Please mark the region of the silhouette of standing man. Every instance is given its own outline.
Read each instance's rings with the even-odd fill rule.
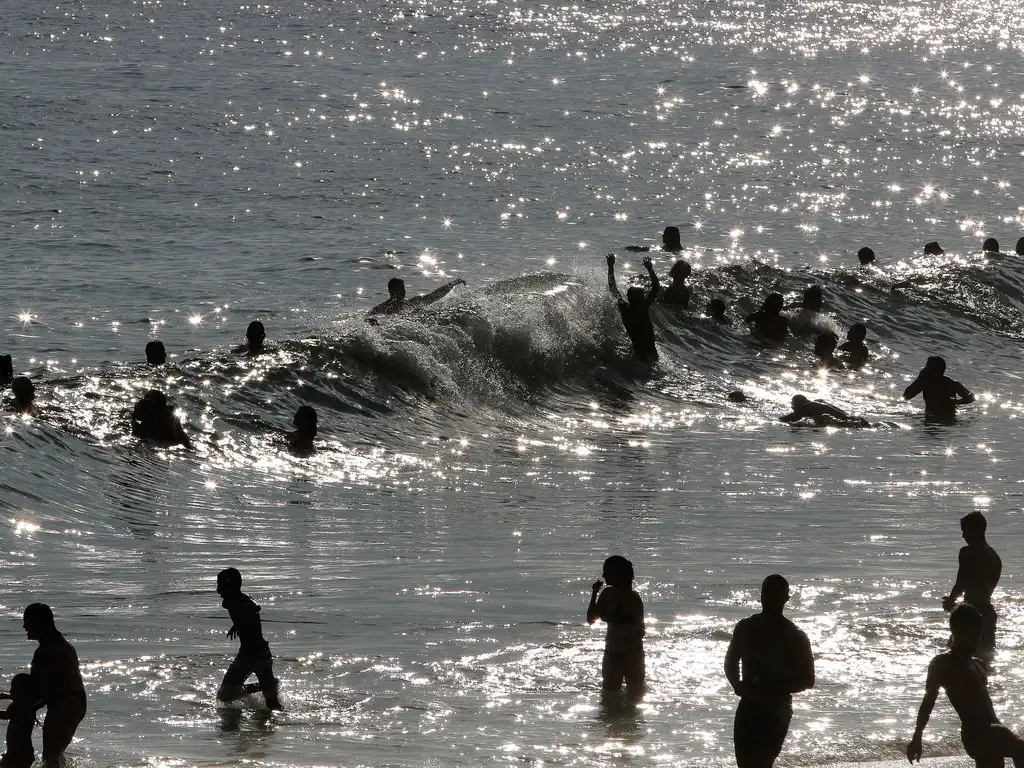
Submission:
[[[813,657],[808,637],[782,614],[789,597],[789,584],[781,575],[773,574],[763,580],[761,592],[762,612],[739,622],[734,631],[725,659],[725,674],[734,691],[740,698],[734,725],[734,744],[738,768],[770,768],[780,753],[787,734],[792,716],[792,694],[812,688],[815,682]]]
[[[24,626],[28,639],[38,641],[39,645],[33,656],[30,668],[36,709],[47,707],[42,727],[44,764],[59,765],[61,756],[73,739],[76,730],[86,713],[86,697],[77,654],[74,648],[56,628],[52,611],[48,605],[34,602],[24,610]]]
[[[965,601],[978,610],[984,621],[981,648],[994,648],[997,616],[991,601],[992,595],[1001,575],[1002,562],[999,556],[986,540],[987,520],[980,511],[974,511],[960,519],[962,536],[966,543],[959,551],[959,564],[956,581],[949,595],[943,599],[943,608],[949,612],[956,607],[957,598],[963,595]]]

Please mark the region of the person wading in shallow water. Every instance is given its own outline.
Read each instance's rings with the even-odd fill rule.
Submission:
[[[643,264],[651,278],[651,288],[646,293],[642,287],[634,286],[627,289],[625,301],[617,288],[614,270],[615,254],[608,254],[606,258],[608,269],[608,285],[609,291],[616,302],[625,328],[632,344],[635,357],[648,365],[654,365],[658,360],[658,356],[653,325],[650,316],[650,310],[660,291],[660,285],[650,257],[644,257]]]
[[[987,520],[980,511],[974,511],[960,519],[963,540],[967,543],[959,552],[959,565],[955,583],[948,596],[943,599],[943,609],[950,611],[954,609],[960,596],[964,595],[964,600],[978,610],[983,619],[984,629],[980,647],[987,649],[994,648],[997,617],[991,598],[1001,576],[1002,560],[986,540]]]
[[[942,357],[933,356],[928,358],[926,365],[919,373],[916,379],[905,389],[904,398],[910,400],[919,394],[923,395],[926,416],[948,423],[954,421],[956,416],[956,406],[974,403],[975,395],[959,382],[945,376],[946,362]]]
[[[788,582],[779,574],[772,574],[763,581],[761,591],[762,612],[741,621],[736,625],[725,659],[725,675],[740,700],[736,713],[734,727],[735,756],[738,768],[770,768],[780,753],[787,734],[792,716],[792,694],[812,688],[815,682],[813,653],[807,636],[782,614],[790,596]]]

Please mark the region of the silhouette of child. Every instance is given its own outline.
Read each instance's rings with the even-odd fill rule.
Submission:
[[[0,768],[28,768],[33,762],[35,757],[32,739],[32,732],[36,722],[36,711],[32,677],[28,674],[23,673],[14,675],[11,681],[10,699],[12,703],[0,715],[0,719],[8,721],[6,737],[6,750],[0,761]]]
[[[222,606],[228,610],[232,625],[227,634],[228,639],[238,638],[240,642],[239,652],[226,673],[217,694],[218,700],[228,702],[249,694],[262,691],[269,710],[283,710],[278,694],[278,681],[273,675],[271,650],[262,632],[259,606],[247,595],[241,592],[242,576],[236,568],[227,568],[219,573],[217,579],[217,591],[223,599]],[[254,672],[259,682],[255,684],[246,685],[245,681]]]
[[[645,633],[643,603],[639,595],[633,588],[634,573],[632,562],[621,556],[611,556],[605,562],[603,568],[604,584],[600,579],[593,584],[591,600],[587,610],[587,622],[592,625],[600,618],[608,624],[602,668],[603,690],[607,692],[618,692],[625,680],[627,697],[637,700],[643,696],[645,677],[645,659],[643,641]]]

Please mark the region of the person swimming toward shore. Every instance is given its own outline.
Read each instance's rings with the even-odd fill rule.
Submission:
[[[306,455],[311,453],[315,450],[314,441],[318,431],[318,416],[314,408],[308,405],[303,405],[298,408],[294,417],[293,422],[295,430],[287,434],[287,442],[290,450],[299,455]]]
[[[642,262],[650,277],[652,287],[646,293],[642,287],[632,286],[627,289],[625,301],[618,290],[614,273],[615,255],[609,253],[606,257],[608,269],[608,288],[617,305],[626,331],[632,343],[634,355],[641,361],[649,365],[654,365],[658,360],[658,353],[655,341],[654,327],[650,317],[650,310],[660,291],[660,285],[650,257],[645,257]]]
[[[619,692],[624,681],[627,698],[636,701],[643,697],[645,682],[645,660],[643,642],[645,631],[643,601],[633,587],[634,573],[632,562],[621,556],[611,556],[603,564],[603,580],[594,582],[587,612],[587,623],[593,625],[599,618],[607,623],[607,630],[604,655],[602,662],[602,689],[606,692]]]
[[[684,309],[688,309],[691,295],[691,289],[685,282],[692,272],[692,268],[689,263],[681,259],[676,261],[670,270],[669,275],[672,279],[672,283],[662,292],[662,302]]]
[[[959,382],[945,376],[946,361],[941,356],[931,356],[914,381],[904,391],[904,399],[910,400],[919,394],[923,395],[926,416],[949,422],[955,420],[957,406],[970,404],[976,400],[974,394]]]
[[[842,410],[830,404],[820,400],[811,401],[804,395],[798,394],[793,396],[791,401],[792,411],[780,417],[781,422],[795,423],[805,420],[811,420],[818,426],[863,427],[871,425],[865,419],[853,416]]]
[[[781,293],[772,293],[767,296],[762,305],[761,309],[747,316],[744,321],[751,326],[751,332],[754,337],[762,341],[777,343],[785,341],[789,334],[789,323],[786,317],[781,314],[784,304],[784,299]]]
[[[465,284],[464,279],[456,279],[428,294],[406,299],[406,289],[404,281],[400,278],[392,278],[388,283],[389,298],[369,311],[368,316],[397,314],[406,310],[421,309],[442,299],[456,287]]]
[[[817,359],[815,366],[820,369],[829,370],[841,370],[845,368],[844,363],[834,355],[838,340],[835,333],[831,332],[827,332],[818,335],[815,341],[814,354]]]
[[[145,352],[148,364],[152,366],[157,366],[165,364],[167,357],[164,345],[160,340],[154,340],[147,343],[145,348]]]
[[[131,433],[138,437],[152,440],[169,445],[181,445],[191,449],[191,441],[164,393],[157,390],[150,390],[134,405],[131,417]]]
[[[923,753],[922,738],[940,691],[945,688],[948,699],[961,721],[961,738],[965,750],[979,768],[993,768],[1004,765],[1004,758],[1010,757],[1016,766],[1024,766],[1024,741],[1000,722],[994,710],[987,686],[987,673],[984,665],[975,655],[980,646],[984,630],[984,621],[981,614],[974,606],[965,603],[957,606],[950,615],[949,624],[952,636],[950,650],[934,657],[928,666],[925,694],[919,709],[914,733],[906,748],[907,759],[912,763],[921,760]]]
[[[973,511],[960,519],[961,535],[967,545],[960,549],[958,557],[958,570],[954,586],[942,602],[944,610],[951,611],[956,607],[958,598],[962,595],[965,601],[977,609],[982,617],[984,626],[980,647],[989,649],[994,648],[997,619],[997,615],[992,602],[992,595],[999,581],[1002,570],[1001,558],[986,540],[987,520],[981,511]]]
[[[732,318],[726,314],[727,307],[725,301],[720,298],[714,298],[707,304],[707,311],[711,318],[716,324],[723,325],[732,325]]]
[[[840,345],[839,349],[843,356],[846,366],[853,369],[859,368],[866,364],[870,355],[865,342],[867,331],[865,324],[861,323],[855,323],[849,329],[847,335],[847,341]]]
[[[14,397],[13,410],[20,415],[35,415],[35,410],[34,404],[35,396],[35,387],[29,378],[20,376],[13,379],[11,383],[11,390]]]

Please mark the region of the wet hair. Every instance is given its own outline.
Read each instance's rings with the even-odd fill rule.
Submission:
[[[866,337],[867,332],[866,325],[858,322],[852,325],[848,331],[847,335],[847,339],[851,341],[856,341],[863,342]]]
[[[799,407],[806,405],[810,402],[808,398],[802,394],[798,394],[793,396],[791,400],[791,404],[794,410]]]
[[[984,534],[987,529],[987,520],[982,512],[976,510],[960,518],[960,526],[965,532],[969,530],[978,533]]]
[[[395,277],[389,280],[387,286],[390,295],[393,297],[400,295],[404,295],[405,291],[405,285],[403,279]]]
[[[0,381],[6,381],[13,378],[13,361],[11,355],[0,355]]]
[[[632,584],[634,577],[634,571],[632,562],[622,556],[617,555],[609,557],[605,561],[603,567],[604,571],[620,571],[626,578],[628,583]]]
[[[30,379],[24,376],[20,376],[13,379],[11,385],[11,389],[17,399],[22,400],[33,400],[35,393],[35,389]]]
[[[33,688],[33,680],[31,675],[27,673],[18,673],[12,677],[10,685],[10,693],[12,700],[17,700],[26,698],[32,694]]]
[[[784,604],[789,594],[789,583],[784,577],[778,574],[771,574],[764,579],[761,586],[761,600],[763,605],[769,605],[779,607]]]
[[[738,403],[742,403],[747,402],[747,396],[741,391],[737,390],[729,393],[727,399],[731,402]]]
[[[681,250],[681,240],[679,227],[674,226],[666,226],[663,232],[662,238],[663,246],[669,250]]]
[[[158,340],[154,340],[147,343],[145,351],[148,364],[158,365],[166,362],[166,351],[163,343]]]
[[[838,338],[834,332],[829,331],[820,334],[816,337],[815,346],[815,353],[820,354],[819,350],[826,350],[833,353],[838,343]]]
[[[949,621],[950,629],[954,632],[963,629],[980,629],[984,626],[982,616],[978,609],[968,603],[961,603],[952,611]]]
[[[677,260],[673,265],[669,272],[669,276],[676,280],[682,281],[689,277],[692,271],[691,265],[684,260]]]
[[[246,338],[251,340],[255,338],[261,341],[266,338],[266,333],[264,324],[258,320],[253,320],[248,326],[246,332]]]
[[[304,428],[316,435],[317,431],[318,417],[314,407],[307,405],[302,405],[297,410],[293,422],[296,427]]]
[[[41,603],[34,603],[27,606],[24,612],[24,620],[46,629],[55,629],[55,622],[52,610],[48,605]]]
[[[784,299],[781,293],[770,293],[763,302],[762,311],[773,311],[776,313],[781,312],[784,306]]]
[[[945,253],[938,241],[930,241],[924,245],[924,255],[941,255]]]
[[[223,585],[240,589],[242,584],[242,577],[239,571],[233,567],[229,567],[219,572],[217,578],[218,583]]]
[[[863,247],[857,252],[858,259],[861,265],[866,265],[875,261],[875,252],[869,247]]]
[[[940,356],[929,356],[926,363],[926,368],[940,375],[944,375],[946,370],[946,361]]]
[[[643,288],[638,286],[633,286],[628,289],[626,295],[627,301],[631,304],[637,302],[641,302],[644,298],[645,293]]]
[[[1024,237],[1020,237],[1017,242],[1015,250],[1018,255],[1024,255]]]
[[[1000,251],[998,240],[994,238],[987,238],[983,244],[983,251],[988,252],[998,252]]]

